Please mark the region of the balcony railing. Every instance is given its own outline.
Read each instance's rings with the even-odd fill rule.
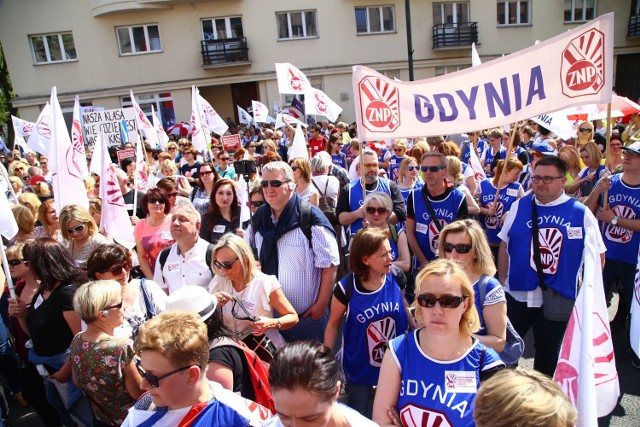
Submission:
[[[477,22],[470,22],[466,23],[442,24],[433,25],[433,49],[462,47],[466,47],[478,42],[478,27]]]
[[[226,65],[236,63],[245,63],[249,62],[248,49],[246,38],[241,38],[224,39],[212,40],[205,40],[201,41],[201,50],[204,66]]]
[[[637,15],[631,15],[629,19],[628,32],[627,37],[636,37],[640,36],[640,14],[635,14]]]

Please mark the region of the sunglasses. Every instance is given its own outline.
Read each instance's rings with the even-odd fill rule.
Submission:
[[[113,275],[117,275],[121,273],[124,269],[124,271],[128,271],[131,269],[131,265],[129,263],[126,263],[122,264],[116,265],[109,269],[104,272],[104,273],[109,272],[113,274]]]
[[[219,269],[225,269],[227,270],[231,269],[233,264],[237,261],[238,261],[239,257],[237,257],[234,259],[229,261],[223,262],[222,262],[215,260],[213,262],[214,266]]]
[[[579,128],[579,131],[582,132],[590,132],[593,131],[589,128]]]
[[[407,169],[409,171],[419,170],[419,167],[417,166],[408,166]]]
[[[249,146],[246,147],[248,148],[254,148],[257,146],[253,145],[249,145]]]
[[[270,186],[273,188],[277,188],[281,187],[283,183],[288,182],[290,181],[288,180],[262,180],[260,184],[262,188],[266,188]]]
[[[383,207],[367,207],[366,209],[366,213],[372,215],[376,214],[376,213],[380,215],[386,214],[388,212],[387,208]]]
[[[255,322],[259,320],[258,317],[251,315],[241,301],[236,298],[232,296],[233,300],[233,303],[231,311],[233,317],[239,320]],[[239,309],[242,313],[237,313]]]
[[[466,297],[462,296],[445,295],[438,297],[432,294],[427,293],[416,296],[416,300],[421,307],[428,308],[433,308],[437,301],[441,307],[447,309],[451,309],[459,307]]]
[[[366,163],[364,164],[365,168],[378,168],[378,163]]]
[[[169,151],[175,151],[178,149],[176,147],[172,147],[167,150]]]
[[[69,234],[73,234],[75,232],[81,232],[86,226],[83,224],[81,224],[73,228],[69,229],[67,229],[67,231]]]
[[[250,202],[251,206],[254,207],[258,208],[264,205],[266,203],[263,201],[254,201]]]
[[[163,375],[157,376],[153,374],[147,372],[142,368],[141,363],[139,359],[135,359],[136,368],[138,372],[147,382],[150,386],[154,388],[158,388],[160,380],[180,372],[189,369],[192,365],[179,368],[168,373]]]
[[[7,260],[7,262],[9,265],[14,267],[20,265],[23,261],[19,259],[9,259],[11,260]]]
[[[213,171],[200,171],[199,174],[201,176],[207,176],[213,174]]]
[[[167,196],[169,198],[174,198],[178,196],[178,192],[173,192],[175,193],[168,193]]]
[[[147,201],[148,204],[164,204],[165,202],[165,200],[161,198],[157,198],[149,197]]]
[[[400,148],[394,148],[393,151],[396,152],[401,152],[405,150],[401,148]]]
[[[472,244],[458,244],[444,243],[443,247],[445,252],[447,253],[451,253],[455,249],[457,253],[461,254],[465,254],[470,252],[472,248]]]
[[[120,303],[112,306],[106,307],[101,311],[107,311],[115,308],[117,309],[121,309],[123,305],[123,300],[121,299]]]
[[[420,169],[423,173],[430,172],[434,173],[445,169],[445,166],[421,166]]]
[[[296,166],[292,166],[291,168],[293,172],[294,171],[295,173],[295,171],[300,169],[300,168]]]
[[[228,161],[231,159],[228,157],[222,157],[224,158],[219,158],[220,161]]]

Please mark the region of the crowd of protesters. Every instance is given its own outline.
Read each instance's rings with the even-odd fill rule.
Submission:
[[[46,426],[249,425],[289,426],[448,425],[575,425],[576,412],[549,377],[554,375],[562,339],[579,289],[586,245],[595,245],[603,263],[603,283],[608,302],[614,290],[621,298],[611,331],[627,334],[640,235],[640,177],[640,142],[630,130],[639,119],[635,113],[627,126],[611,122],[609,144],[591,121],[578,122],[574,138],[565,141],[533,122],[438,137],[359,142],[355,124],[316,122],[306,127],[307,154],[289,159],[295,129],[237,125],[229,119],[230,133],[241,135],[241,147],[224,147],[213,134],[210,147],[199,153],[187,135],[172,136],[164,150],[145,144],[147,190],[137,189],[136,162],[117,158],[118,146],[109,149],[134,233],[130,249],[101,230],[100,176],[93,175],[86,183],[90,206],[69,205],[56,212],[47,157],[15,150],[0,157],[7,173],[0,176],[0,190],[6,194],[19,232],[5,245],[9,271],[0,270],[4,291],[0,308],[0,372],[16,405],[32,406]],[[534,372],[515,368],[523,351],[522,339],[532,327],[535,343]],[[11,277],[16,296],[11,298],[5,276]],[[640,370],[640,360],[631,353],[631,364]]]

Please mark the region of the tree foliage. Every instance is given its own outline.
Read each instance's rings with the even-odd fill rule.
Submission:
[[[17,116],[17,110],[12,106],[12,101],[14,94],[7,66],[2,45],[0,42],[0,124],[7,124],[8,130],[8,135],[2,135],[9,146],[9,141],[13,141],[13,127],[11,121],[11,115]]]

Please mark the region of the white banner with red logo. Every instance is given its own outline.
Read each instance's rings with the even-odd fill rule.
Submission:
[[[338,118],[343,109],[326,95],[323,91],[317,89],[311,88],[305,93],[305,112],[309,115],[321,115],[326,117],[333,122]]]
[[[153,104],[152,106],[152,120],[158,144],[162,150],[165,150],[169,140],[169,138],[165,130],[163,129],[162,125],[155,112]],[[157,147],[152,146],[153,149]]]
[[[252,103],[253,116],[253,120],[256,124],[259,123],[267,123],[269,118],[269,112],[268,107],[264,104],[258,101],[253,100]]]
[[[289,63],[275,63],[275,64],[279,93],[284,94],[304,94],[307,90],[311,89],[311,85],[305,74],[301,72],[298,68]]]
[[[30,136],[35,126],[35,123],[20,119],[12,115],[11,115],[14,132],[14,140],[15,144],[22,146],[25,150],[29,151],[33,151],[28,147],[24,138],[26,136]]]
[[[89,176],[84,144],[84,139],[81,120],[79,96],[76,96],[74,104],[73,117],[71,132],[71,139],[73,147],[73,160],[79,171],[83,179],[87,180]]]
[[[41,154],[48,155],[51,137],[51,115],[49,102],[47,102],[37,119],[27,142],[27,146],[32,150]]]
[[[577,297],[575,305],[564,336],[554,377],[554,381],[558,383],[579,413],[578,426],[598,426],[597,418],[608,415],[615,408],[620,393],[619,380],[615,362],[615,357],[603,287],[601,262],[596,238],[588,232],[585,238],[585,248],[583,256],[584,280]]]
[[[192,143],[198,152],[203,152],[207,149],[210,142],[210,131],[205,120],[203,123],[203,118],[202,109],[200,105],[200,97],[198,88],[194,85],[192,87],[192,112],[190,120],[192,139]]]
[[[498,127],[504,124],[559,110],[574,105],[611,102],[612,96],[613,56],[613,13],[609,13],[539,44],[477,66],[431,79],[412,82],[398,82],[360,65],[353,67],[353,87],[359,139],[366,140],[443,135],[458,133],[465,130]]]
[[[639,251],[634,284],[634,291],[631,305],[630,328],[630,345],[636,356],[640,357],[640,253]]]

